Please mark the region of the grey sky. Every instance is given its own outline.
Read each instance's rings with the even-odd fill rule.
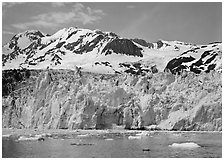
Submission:
[[[108,3],[104,2],[66,3],[43,3],[3,3],[2,23],[3,45],[15,34],[30,29],[37,29],[47,33],[52,34],[58,30],[66,27],[77,26],[84,28],[95,29],[100,29],[103,31],[112,31],[123,37],[130,38],[142,38],[149,42],[157,41],[158,39],[171,40],[177,40],[199,44],[205,44],[214,41],[222,41],[222,6],[221,2],[203,2],[197,3],[193,2],[185,3],[168,2],[164,3],[140,2],[112,2]]]

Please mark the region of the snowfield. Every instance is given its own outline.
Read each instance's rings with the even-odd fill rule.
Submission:
[[[143,44],[139,41],[120,37],[112,32],[103,32],[99,30],[93,30],[71,27],[62,29],[50,36],[35,30],[32,30],[17,34],[12,38],[10,42],[3,46],[3,70],[24,68],[31,69],[75,69],[77,65],[83,71],[98,73],[113,74],[119,72],[136,73],[141,74],[144,72],[149,72],[152,66],[156,66],[159,71],[169,70],[173,73],[179,72],[183,70],[197,72],[214,70],[221,70],[221,65],[222,43],[214,43],[206,45],[198,45],[186,43],[178,41],[170,41],[160,40],[156,42],[150,43],[147,42],[148,45]],[[121,67],[123,63],[127,64],[140,63],[147,67],[143,69],[135,66],[131,68],[127,67]]]

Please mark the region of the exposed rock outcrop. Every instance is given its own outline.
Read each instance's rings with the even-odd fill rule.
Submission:
[[[168,62],[167,66],[166,66],[165,70],[169,70],[171,72],[175,74],[178,73],[185,71],[191,71],[195,73],[199,74],[204,71],[205,72],[207,73],[211,71],[211,70],[215,70],[220,72],[222,67],[220,63],[217,63],[218,61],[222,59],[222,49],[220,43],[213,43],[215,44],[210,44],[207,46],[196,47],[183,53],[177,57]],[[216,50],[211,49],[214,47],[217,47]]]
[[[106,51],[105,55],[113,53],[111,51],[111,50],[116,53],[122,53],[120,54],[130,55],[134,56],[143,57],[143,54],[141,52],[142,48],[140,48],[134,44],[131,40],[127,39],[122,39],[116,38],[106,45],[102,52],[105,52]]]

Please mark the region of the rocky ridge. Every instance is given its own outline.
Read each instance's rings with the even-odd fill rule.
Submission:
[[[185,71],[190,71],[199,74],[203,71],[208,73],[209,72],[212,70],[217,70],[215,71],[221,72],[222,68],[221,60],[222,58],[222,54],[221,43],[215,43],[217,42],[207,45],[203,45],[199,47],[194,48],[183,53],[177,57],[168,62],[168,63],[165,69],[170,71],[173,73],[178,73],[184,70]]]
[[[191,71],[195,73],[206,72],[213,70],[221,71],[222,43],[218,42],[206,45],[198,45],[176,41],[169,41],[161,40],[151,43],[141,39],[131,39],[123,38],[112,32],[103,32],[99,30],[92,30],[75,27],[61,29],[53,35],[48,35],[36,30],[25,31],[14,36],[10,41],[10,42],[3,46],[3,70],[14,69],[48,69],[71,69],[75,70],[77,66],[82,71],[87,72],[107,74],[124,73],[145,74],[148,72],[152,72],[151,68],[156,67],[158,71],[168,70],[175,74],[184,71]]]

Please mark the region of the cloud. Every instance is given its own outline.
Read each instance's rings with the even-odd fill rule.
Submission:
[[[65,6],[65,2],[52,2],[51,5],[53,7],[64,7]]]
[[[3,29],[2,34],[7,34],[14,35],[15,33],[10,31],[6,31],[4,30]]]
[[[165,12],[164,11],[167,7],[167,5],[162,6],[158,5],[156,5],[152,8],[151,8],[149,12],[144,12],[141,14],[140,14],[139,18],[137,18],[132,21],[122,29],[119,33],[119,35],[130,38],[134,38],[139,37],[144,38],[146,34],[147,33],[142,32],[144,26],[148,26],[151,25],[147,22],[154,22],[154,23],[158,20],[154,17],[158,17],[161,13]]]
[[[77,3],[73,5],[74,11],[76,12],[81,11],[85,8],[83,4],[79,3]]]
[[[140,36],[141,29],[140,31],[141,26],[144,26],[144,24],[148,19],[148,14],[144,14],[146,13],[142,14],[139,18],[136,19],[128,25],[122,30],[121,31],[119,34],[122,36],[126,37],[127,36],[129,38],[135,38]]]
[[[53,27],[54,25],[54,23],[50,22],[48,22],[39,20],[37,21],[33,21],[24,23],[12,24],[12,27],[22,30],[28,29],[30,27],[35,26],[44,27],[42,28],[49,27]]]
[[[26,3],[24,2],[2,2],[2,7],[5,8],[10,8],[20,4]]]
[[[73,23],[77,23],[78,22],[83,24],[84,25],[88,24],[92,24],[96,22],[102,18],[105,14],[102,10],[97,9],[93,9],[89,7],[85,7],[84,5],[80,3],[77,3],[72,6],[72,10],[68,12],[53,12],[40,14],[36,16],[30,17],[30,21],[23,23],[12,24],[13,27],[19,29],[27,29],[30,27],[36,26],[37,27],[51,27],[55,28],[61,26],[65,24]]]
[[[130,9],[136,8],[136,6],[130,5],[126,7]]]
[[[21,4],[24,4],[26,2],[2,2],[2,17],[4,17],[8,9]]]

